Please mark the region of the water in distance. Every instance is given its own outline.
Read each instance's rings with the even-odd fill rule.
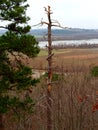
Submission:
[[[85,39],[87,40],[66,40],[56,41],[52,41],[52,45],[70,45],[68,44],[73,45],[87,44],[98,44],[98,39],[87,39],[89,40]],[[46,41],[40,41],[39,44],[40,48],[45,48],[48,44],[48,42]]]

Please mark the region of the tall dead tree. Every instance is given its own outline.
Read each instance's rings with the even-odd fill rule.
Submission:
[[[51,32],[51,28],[52,24],[51,26],[52,22],[51,24],[51,19],[50,15],[52,14],[50,10],[50,6],[48,6],[48,10],[45,11],[47,11],[48,21],[49,21],[48,24],[48,59],[47,57],[48,65],[48,79],[47,86],[48,84],[47,91],[47,130],[52,130],[52,111],[51,113],[52,109],[52,101],[51,94],[52,82],[51,84],[52,80],[52,58],[53,54],[52,51],[52,47]]]
[[[52,33],[51,35],[52,31],[51,30],[52,25],[51,16],[52,13],[50,9],[50,6],[46,7],[48,8],[45,7],[45,11],[46,13],[48,18],[48,22],[42,21],[41,20],[41,25],[46,24],[48,27],[48,47],[47,45],[48,51],[48,55],[47,59],[48,63],[47,71],[48,75],[47,84],[47,130],[52,130],[52,99],[51,95],[52,83],[52,55],[53,57],[52,48],[52,41],[51,37]]]
[[[48,74],[47,89],[47,130],[52,130],[52,100],[51,96],[52,82],[52,58],[53,54],[52,51],[52,47],[51,32],[52,23],[51,20],[51,15],[52,13],[50,9],[50,6],[47,7],[49,8],[45,8],[45,10],[47,14],[48,20],[48,24],[47,22],[43,22],[48,25],[48,47],[47,45],[48,51],[48,55],[47,59],[48,63]]]
[[[40,25],[41,23],[41,25],[46,24],[48,27],[48,35],[47,33],[48,37],[48,47],[47,45],[48,51],[48,55],[47,59],[48,63],[48,70],[47,68],[48,74],[47,89],[47,130],[52,130],[53,129],[52,116],[52,98],[51,94],[52,86],[52,75],[53,71],[52,60],[53,53],[52,52],[52,36],[51,38],[52,34],[52,31],[51,30],[52,26],[59,27],[63,29],[71,29],[67,27],[62,27],[58,21],[56,20],[51,20],[51,15],[52,13],[50,9],[50,6],[46,7],[48,8],[45,7],[45,11],[47,15],[48,19],[48,22],[44,21],[40,21],[42,22],[36,25]]]
[[[51,27],[53,26],[57,26],[52,24],[58,22],[56,21],[52,22],[51,19],[51,15],[52,13],[50,9],[50,6],[46,7],[48,8],[44,7],[45,8],[45,12],[46,12],[48,18],[48,22],[44,21],[40,21],[42,22],[37,24],[38,25],[33,25],[33,27],[36,26],[46,24],[48,27],[48,33],[47,31],[48,39],[48,46],[46,46],[48,49],[48,55],[47,59],[48,63],[47,71],[48,75],[47,84],[47,130],[52,130],[52,99],[51,95],[52,85],[52,70],[53,72],[52,65],[52,55],[53,57],[52,48],[52,39],[51,38],[52,34]]]

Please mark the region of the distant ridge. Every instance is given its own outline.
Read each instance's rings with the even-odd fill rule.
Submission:
[[[77,28],[74,28],[70,29],[65,29],[67,30],[63,29],[52,29],[52,40],[76,40],[91,39],[98,39],[98,29],[83,29]],[[43,41],[47,40],[47,29],[30,29],[32,30],[28,33],[35,36],[38,40],[38,41],[42,41],[45,40]],[[1,29],[0,30],[0,35],[4,34],[6,31],[7,30]]]
[[[98,30],[96,29],[97,30],[93,29],[84,29],[75,28],[71,29],[65,29],[67,30],[63,29],[52,29],[52,34],[55,35],[63,35],[76,34],[84,34],[84,33],[88,34],[92,34],[92,33],[96,34],[97,33],[98,35]],[[48,34],[47,33],[47,29],[33,29],[35,30],[31,30],[30,33],[31,34],[39,36],[40,34],[40,36]]]
[[[52,29],[52,40],[75,40],[90,39],[98,39],[98,30],[96,29],[84,29],[75,28],[71,29],[65,29],[67,30],[61,29]],[[33,29],[35,30],[31,30],[30,33],[30,34],[35,35],[38,40],[41,41],[39,40],[43,41],[41,40],[47,40],[47,29]]]

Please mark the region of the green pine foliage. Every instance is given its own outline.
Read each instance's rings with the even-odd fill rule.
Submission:
[[[0,20],[5,21],[9,21],[10,23],[4,27],[2,28],[5,28],[9,30],[13,31],[17,33],[25,33],[29,32],[30,28],[30,26],[25,24],[27,24],[27,23],[30,19],[30,18],[26,16],[26,11],[28,6],[29,8],[29,6],[26,2],[28,1],[26,0],[0,0]],[[19,26],[23,24],[24,24],[26,25],[24,26]]]
[[[32,112],[34,104],[34,102],[32,98],[31,99],[31,94],[30,90],[38,81],[34,79],[31,78],[32,72],[30,67],[24,65],[17,57],[15,61],[16,65],[16,67],[12,65],[10,59],[12,58],[7,54],[10,54],[14,56],[15,58],[14,52],[18,53],[17,54],[21,53],[27,55],[27,56],[32,58],[36,56],[39,52],[39,48],[38,43],[35,38],[35,37],[28,34],[26,33],[30,31],[30,27],[31,26],[27,25],[27,22],[30,18],[26,16],[26,11],[29,6],[26,2],[28,1],[26,0],[0,0],[0,20],[5,21],[9,21],[9,25],[8,23],[5,27],[4,26],[0,26],[0,27],[8,30],[4,35],[0,36],[0,114],[6,113],[10,111],[8,110],[18,111],[20,108],[23,112],[24,111]]]
[[[38,44],[38,43],[35,38],[34,36],[28,34],[24,34],[18,35],[12,32],[8,31],[8,32],[0,37],[0,46],[2,46],[0,49],[0,50],[3,49],[1,50],[5,49],[3,50],[8,49],[6,50],[10,52],[14,51],[21,52],[25,54],[30,57],[34,57],[38,54],[40,50]]]

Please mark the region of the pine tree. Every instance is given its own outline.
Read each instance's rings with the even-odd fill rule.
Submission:
[[[3,21],[7,21],[8,24],[5,26],[0,26],[0,28],[4,28],[8,31],[6,33],[1,36],[0,37],[0,122],[0,130],[3,129],[2,126],[2,117],[3,113],[6,113],[10,111],[11,110],[19,109],[29,112],[27,111],[31,112],[33,107],[34,103],[31,97],[30,96],[30,91],[31,87],[35,85],[37,81],[37,80],[31,78],[32,72],[30,67],[24,65],[18,57],[20,56],[20,53],[23,54],[27,55],[29,57],[35,57],[39,52],[38,42],[36,41],[35,37],[27,34],[30,30],[30,26],[27,23],[27,22],[30,18],[26,16],[26,11],[29,6],[26,2],[28,1],[26,0],[0,0],[0,20]],[[15,60],[16,66],[13,66],[11,62],[11,57],[8,55],[14,56]]]
[[[28,1],[26,0],[0,0],[0,20],[3,21],[8,21],[6,22],[10,21],[8,22],[10,23],[5,26],[0,26],[2,28],[3,28],[19,33],[26,33],[30,30],[30,26],[28,25],[24,26],[20,26],[20,25],[27,24],[27,23],[30,19],[30,18],[26,16],[26,11],[28,6],[29,8],[29,6],[26,2]]]

